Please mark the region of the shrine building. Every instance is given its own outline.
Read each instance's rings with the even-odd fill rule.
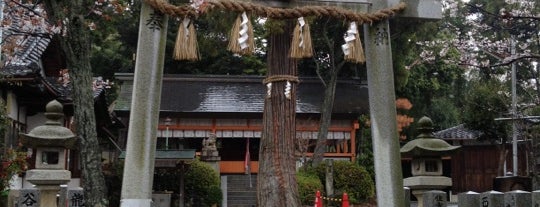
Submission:
[[[209,137],[212,133],[216,135],[216,145],[221,159],[219,165],[220,175],[245,173],[245,167],[244,162],[249,159],[251,173],[258,173],[258,151],[262,128],[263,109],[266,92],[266,88],[262,83],[264,76],[203,75],[172,75],[166,74],[163,79],[162,86],[159,124],[157,134],[157,150],[194,149],[200,155],[204,139]],[[368,91],[366,82],[355,79],[339,80],[337,87],[331,124],[327,137],[327,148],[325,158],[349,160],[355,160],[356,152],[355,146],[357,141],[356,130],[359,126],[358,119],[360,115],[368,113]],[[324,86],[318,78],[301,78],[297,88],[296,117],[296,135],[297,139],[296,154],[300,165],[302,158],[309,158],[314,150],[319,126],[320,108],[322,104],[324,95]],[[120,130],[119,145],[124,147],[126,142],[132,98],[133,82],[133,73],[120,73],[115,76],[121,83],[119,96],[114,106],[114,113],[126,127]],[[250,157],[245,156],[248,149]]]

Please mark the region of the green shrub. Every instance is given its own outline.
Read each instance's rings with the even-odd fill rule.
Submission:
[[[333,161],[334,171],[334,188],[335,194],[340,194],[344,192],[348,193],[349,200],[353,203],[360,203],[366,201],[370,198],[374,196],[375,192],[375,185],[369,174],[364,167],[358,165],[349,161]],[[325,175],[326,163],[322,163],[314,169],[312,169],[323,183],[325,180]]]
[[[296,174],[298,186],[299,195],[302,205],[313,205],[315,200],[315,195],[318,190],[322,192],[323,192],[323,185],[320,180],[315,174],[311,174],[304,172],[300,172]]]
[[[222,198],[222,193],[221,189],[219,185],[213,185],[208,187],[208,193],[206,197],[206,200],[208,204],[221,204]]]
[[[188,169],[185,175],[185,183],[186,201],[192,201],[194,206],[211,206],[214,204],[220,204],[222,199],[222,195],[220,187],[220,181],[218,172],[213,169],[209,164],[196,160],[190,164]]]

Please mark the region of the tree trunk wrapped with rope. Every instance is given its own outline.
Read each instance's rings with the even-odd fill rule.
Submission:
[[[297,186],[295,172],[295,159],[294,155],[296,130],[295,119],[296,97],[296,90],[297,74],[297,65],[295,59],[290,58],[287,52],[291,42],[290,31],[291,33],[293,25],[289,22],[285,24],[283,33],[269,35],[269,39],[270,47],[268,51],[268,76],[263,83],[270,85],[270,92],[265,100],[263,118],[263,129],[260,143],[259,160],[259,170],[257,188],[258,206],[273,207],[280,207],[284,206],[293,207],[301,207]]]

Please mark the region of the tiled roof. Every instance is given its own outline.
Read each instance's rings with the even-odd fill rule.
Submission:
[[[179,112],[196,113],[205,112],[228,113],[262,113],[264,104],[266,89],[262,82],[264,77],[260,76],[218,76],[214,75],[198,76],[176,75],[166,75],[163,80],[160,110],[164,112]],[[333,113],[355,115],[368,113],[368,90],[366,84],[361,84],[352,80],[342,81],[337,84]],[[323,86],[319,80],[315,78],[300,78],[300,83],[297,89],[297,100],[296,109],[297,113],[319,113],[324,95],[324,90]],[[133,86],[133,74],[117,74],[116,78],[122,81],[120,93],[115,106],[115,111],[120,112],[127,112],[130,110]]]
[[[21,66],[28,66],[34,63],[40,62],[41,56],[47,47],[50,42],[50,38],[35,36],[25,36],[21,45],[22,49],[16,51],[13,56],[7,59],[6,66],[7,68]]]
[[[0,70],[0,77],[13,78],[22,78],[30,80],[39,80],[39,87],[45,87],[54,97],[67,101],[71,101],[72,85],[68,77],[67,81],[59,80],[59,76],[47,76],[42,72],[41,59],[44,52],[48,47],[51,42],[52,34],[43,28],[38,26],[30,26],[22,19],[29,18],[33,18],[37,15],[43,15],[44,11],[38,7],[30,6],[27,8],[36,8],[33,10],[25,9],[24,17],[10,16],[11,23],[9,28],[6,28],[3,33],[4,41],[9,41],[16,42],[17,46],[12,53],[3,53],[5,64]],[[98,83],[97,86],[95,82],[103,82],[101,77],[94,78],[93,92],[94,100],[104,92],[105,87]],[[31,81],[30,86],[37,82]]]
[[[70,83],[65,84],[59,81],[57,77],[44,77],[44,82],[50,89],[52,91],[61,99],[66,100],[71,100],[72,86],[72,84]]]
[[[0,77],[24,77],[31,76],[31,75],[35,76],[39,75],[40,67],[35,63],[31,63],[33,64],[25,65],[9,65],[1,69],[0,70]]]
[[[16,42],[17,46],[12,54],[7,55],[5,58],[5,62],[3,70],[1,70],[2,75],[15,76],[13,77],[22,76],[26,76],[39,71],[39,67],[34,67],[35,64],[39,64],[41,57],[51,40],[51,36],[43,28],[36,26],[32,27],[28,26],[28,22],[24,22],[21,18],[14,15],[10,17],[11,21],[10,27],[4,30],[3,37],[4,37],[3,41],[9,41]],[[35,10],[25,10],[25,16],[34,16],[38,13],[43,13],[42,9],[37,9]]]
[[[58,77],[46,77],[45,79],[45,83],[50,86],[51,90],[52,90],[61,98],[68,99],[66,100],[71,100],[71,96],[73,87],[71,82],[63,82],[59,80],[58,81]],[[103,93],[104,93],[108,86],[107,87],[108,81],[106,84],[102,77],[93,77],[93,83],[92,87],[93,93],[93,98],[96,99]]]
[[[482,135],[482,132],[475,130],[471,130],[466,128],[464,124],[461,124],[450,128],[435,132],[434,135],[435,137],[446,140],[474,140],[478,138]]]

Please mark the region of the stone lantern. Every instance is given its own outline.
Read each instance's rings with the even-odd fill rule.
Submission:
[[[66,169],[66,150],[74,147],[77,141],[77,138],[72,131],[62,125],[63,111],[63,106],[58,101],[54,100],[46,104],[46,110],[45,114],[46,120],[45,124],[34,128],[27,134],[20,134],[21,141],[24,146],[30,147],[36,150],[36,158],[35,169],[28,170],[26,174],[26,180],[36,186],[40,192],[40,206],[57,206],[56,200],[56,196],[62,184],[67,184],[71,178],[71,172]]]
[[[412,158],[411,165],[412,177],[406,178],[404,180],[404,186],[410,188],[413,194],[418,200],[418,206],[423,207],[423,192],[431,190],[441,190],[453,185],[451,178],[443,176],[443,172],[442,157],[452,155],[461,146],[453,146],[444,141],[433,136],[433,123],[431,119],[424,116],[418,122],[418,128],[419,134],[416,139],[409,142],[402,147],[400,151],[403,158]]]

